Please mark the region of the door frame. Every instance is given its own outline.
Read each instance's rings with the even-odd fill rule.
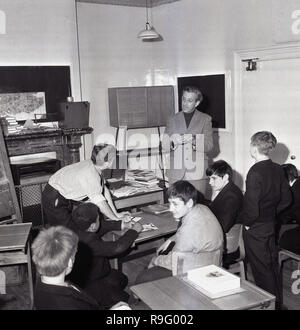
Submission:
[[[247,63],[241,61],[248,59],[258,59],[256,62],[285,59],[293,59],[300,58],[300,45],[289,45],[287,46],[277,46],[266,48],[251,49],[235,51],[234,54],[234,119],[235,117],[234,133],[235,167],[236,171],[242,175],[245,183],[246,172],[244,174],[244,168],[243,149],[249,145],[243,146],[244,118],[242,108],[242,70],[245,70]],[[244,189],[244,182],[243,185],[242,189]]]

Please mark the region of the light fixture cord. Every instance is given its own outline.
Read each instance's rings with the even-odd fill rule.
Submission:
[[[146,1],[146,12],[147,22],[145,22],[149,24],[148,13],[148,4],[147,0]]]
[[[77,46],[77,52],[78,60],[79,78],[80,95],[80,99],[82,102],[82,85],[81,68],[80,52],[79,35],[79,31],[78,14],[77,1],[75,1],[75,6],[76,24],[76,28]]]

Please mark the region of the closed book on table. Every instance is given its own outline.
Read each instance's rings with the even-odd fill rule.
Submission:
[[[218,298],[227,295],[235,293],[240,291],[240,278],[217,266],[213,265],[203,267],[199,268],[188,271],[186,279],[189,283],[193,285],[203,293],[211,298]]]

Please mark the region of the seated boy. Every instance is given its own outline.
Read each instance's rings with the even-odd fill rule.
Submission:
[[[204,252],[209,252],[217,250],[223,250],[223,234],[222,229],[218,221],[209,208],[201,204],[196,204],[197,198],[197,191],[192,184],[187,181],[176,181],[169,189],[168,194],[170,206],[170,210],[173,214],[174,218],[181,219],[181,224],[175,235],[170,238],[157,250],[157,255],[151,261],[149,265],[149,269],[142,272],[137,278],[136,283],[146,282],[165,277],[172,276],[172,252],[188,252],[196,254]],[[172,242],[174,242],[174,247],[169,253],[163,254]]]
[[[209,183],[213,189],[212,201],[209,205],[210,210],[212,211],[220,223],[225,234],[229,232],[229,231],[237,221],[237,217],[242,207],[243,197],[242,190],[233,183],[232,178],[232,169],[230,165],[222,159],[218,161],[214,162],[211,166],[207,168],[206,173],[209,178]]]
[[[74,230],[77,234],[79,238],[79,243],[77,257],[70,278],[73,282],[81,287],[97,300],[98,304],[105,308],[109,308],[118,301],[128,301],[129,296],[124,290],[128,282],[127,276],[121,272],[111,268],[109,258],[117,256],[127,251],[133,243],[143,228],[139,223],[135,223],[119,221],[107,221],[102,218],[100,219],[97,206],[91,203],[82,203],[72,212],[72,219],[74,226]],[[102,236],[109,231],[125,229],[129,229],[120,238],[115,241],[103,241]]]
[[[42,230],[32,244],[32,258],[41,277],[37,282],[34,293],[35,308],[39,310],[97,310],[102,309],[93,298],[79,288],[66,281],[65,276],[71,272],[76,254],[78,241],[78,236],[71,230],[62,226],[57,226]],[[130,309],[126,303],[119,303],[111,309]]]

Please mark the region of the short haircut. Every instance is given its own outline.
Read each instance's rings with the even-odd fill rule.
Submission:
[[[181,180],[174,183],[169,187],[168,192],[168,198],[180,198],[185,204],[191,199],[193,200],[194,206],[197,202],[198,196],[198,192],[194,186],[189,182],[184,180]]]
[[[199,88],[195,86],[188,86],[184,87],[182,91],[182,96],[184,92],[193,93],[195,93],[197,97],[196,100],[200,102],[203,100],[203,95]]]
[[[43,229],[38,235],[34,241],[32,245],[32,258],[40,275],[44,275],[50,277],[57,276],[63,272],[68,266],[69,259],[74,258],[77,250],[78,240],[78,236],[71,230],[63,226],[54,226],[47,229]]]
[[[252,146],[256,146],[258,149],[259,153],[266,155],[268,155],[271,150],[274,149],[277,143],[277,139],[275,137],[271,132],[265,131],[261,131],[256,133],[251,137],[251,144]]]
[[[114,157],[115,157],[116,153],[116,149],[113,145],[104,143],[102,143],[95,145],[93,148],[91,156],[91,159],[94,164],[96,164],[100,162],[101,164],[108,161]],[[101,155],[100,153],[101,151]]]
[[[98,208],[95,204],[91,203],[80,203],[78,207],[73,210],[72,215],[72,220],[75,226],[79,229],[85,231],[89,228],[91,224],[96,222],[99,212]]]
[[[284,164],[280,166],[283,168],[285,175],[286,179],[290,182],[291,181],[293,181],[298,178],[298,171],[296,167],[292,164]]]
[[[210,176],[214,174],[222,178],[223,178],[225,174],[228,174],[230,180],[232,177],[232,170],[231,166],[225,161],[223,160],[219,160],[210,165],[206,170],[206,175],[210,177]]]

